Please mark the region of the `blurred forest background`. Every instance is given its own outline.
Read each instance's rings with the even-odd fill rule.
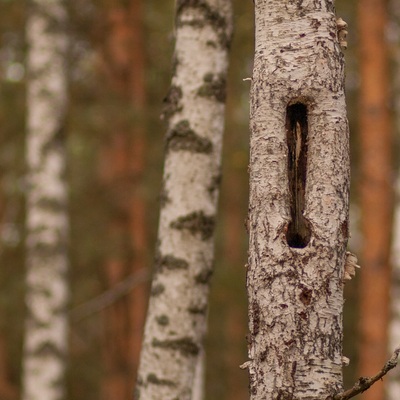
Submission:
[[[174,2],[147,0],[75,0],[66,3],[69,12],[68,35],[71,42],[68,67],[69,81],[69,107],[65,129],[68,154],[69,209],[70,221],[70,348],[68,374],[68,400],[94,399],[111,400],[109,391],[132,392],[154,254],[163,161],[165,125],[161,119],[162,103],[170,84],[174,37]],[[247,399],[247,373],[238,368],[246,359],[247,307],[245,287],[245,268],[248,237],[244,227],[248,198],[249,82],[243,79],[251,77],[254,39],[253,1],[233,0],[235,31],[231,50],[223,160],[223,172],[217,229],[215,272],[212,283],[207,349],[206,396],[208,400]],[[26,171],[25,158],[26,73],[25,66],[27,45],[25,28],[30,6],[23,0],[0,0],[0,311],[0,400],[16,400],[20,397],[22,345],[25,310],[24,300],[25,252],[24,248]],[[349,25],[348,49],[345,53],[347,99],[352,151],[352,183],[359,181],[357,99],[360,82],[357,59],[358,40],[355,1],[337,0],[337,12]],[[358,295],[357,278],[345,286],[344,353],[352,361],[345,371],[346,386],[352,384],[356,376],[357,354]],[[353,184],[352,195],[351,251],[360,252],[359,218],[357,189]],[[391,21],[392,28],[388,37],[393,55],[400,49],[398,21]]]

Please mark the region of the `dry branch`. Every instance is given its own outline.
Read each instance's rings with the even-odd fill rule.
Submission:
[[[369,378],[367,377],[360,377],[351,389],[349,389],[342,393],[338,394],[333,397],[333,400],[347,400],[369,389],[374,383],[383,378],[389,371],[397,366],[399,353],[400,353],[400,347],[397,347],[392,356],[385,364],[381,370],[374,376]]]
[[[92,299],[76,307],[70,311],[70,316],[73,322],[77,322],[95,313],[100,311],[109,306],[122,297],[126,295],[136,286],[149,280],[150,278],[150,270],[144,268],[130,275],[125,279],[106,291]]]

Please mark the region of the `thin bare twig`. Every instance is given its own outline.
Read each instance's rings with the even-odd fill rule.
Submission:
[[[391,358],[386,362],[381,371],[380,371],[374,376],[369,378],[367,377],[360,377],[351,389],[349,389],[342,393],[338,394],[333,397],[333,400],[347,400],[357,395],[358,394],[363,392],[370,388],[374,383],[383,378],[389,371],[397,366],[399,353],[400,353],[400,346],[394,352]]]
[[[136,286],[149,280],[150,278],[150,270],[143,268],[128,277],[100,295],[76,307],[70,311],[70,316],[73,322],[77,322],[95,313],[100,311],[109,306],[122,297],[126,295]]]

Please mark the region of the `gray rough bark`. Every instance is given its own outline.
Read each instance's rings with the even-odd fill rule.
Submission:
[[[325,399],[342,390],[342,333],[343,273],[348,235],[349,157],[348,128],[344,92],[344,58],[340,48],[333,0],[282,1],[278,0],[255,0],[256,42],[251,94],[250,193],[248,228],[250,236],[247,281],[249,304],[249,361],[243,365],[249,369],[251,400],[279,399]]]
[[[27,94],[27,141],[26,152],[28,188],[27,192],[26,285],[26,297],[27,313],[24,339],[23,362],[23,400],[59,400],[65,397],[64,378],[66,367],[67,335],[67,319],[66,310],[68,297],[67,270],[68,265],[67,248],[68,223],[67,214],[67,187],[65,178],[65,153],[63,133],[66,106],[67,86],[65,63],[67,47],[67,42],[64,30],[66,15],[62,1],[54,0],[36,0],[32,2],[27,25],[27,39],[29,46],[27,60],[28,73]]]
[[[213,260],[213,241],[220,176],[220,167],[226,91],[227,59],[232,27],[230,0],[178,0],[176,7],[176,41],[172,84],[166,100],[165,116],[168,120],[162,199],[158,238],[158,250],[136,388],[136,399],[150,400],[169,399],[187,400],[192,398],[195,369],[201,356],[206,326],[208,292]]]

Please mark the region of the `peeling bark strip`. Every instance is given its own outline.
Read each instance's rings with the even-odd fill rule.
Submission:
[[[227,53],[232,27],[231,0],[178,0],[176,12],[176,41],[173,77],[163,116],[168,117],[162,201],[158,237],[159,243],[150,300],[135,397],[147,400],[171,399],[192,400],[196,366],[201,360],[206,324],[208,294],[213,262],[213,240],[217,202],[220,182],[222,136],[224,125],[224,103],[226,95]]]
[[[27,193],[26,286],[26,297],[27,313],[25,329],[23,356],[23,389],[22,400],[59,400],[65,398],[64,378],[66,366],[67,338],[67,320],[66,311],[68,295],[67,274],[68,263],[67,250],[68,223],[67,216],[67,186],[65,180],[65,167],[66,161],[63,130],[63,123],[65,115],[67,86],[65,65],[67,42],[64,30],[65,26],[66,14],[61,1],[34,0],[27,24],[27,39],[29,46],[27,61],[29,79],[27,83],[27,160],[29,188]]]
[[[248,343],[249,361],[242,366],[249,369],[251,400],[296,399],[321,400],[338,393],[342,387],[342,279],[347,237],[348,204],[349,182],[349,144],[344,92],[344,62],[338,40],[333,0],[282,1],[278,0],[255,0],[256,32],[256,44],[251,94],[251,116],[249,230],[250,237],[247,276],[250,333]]]

